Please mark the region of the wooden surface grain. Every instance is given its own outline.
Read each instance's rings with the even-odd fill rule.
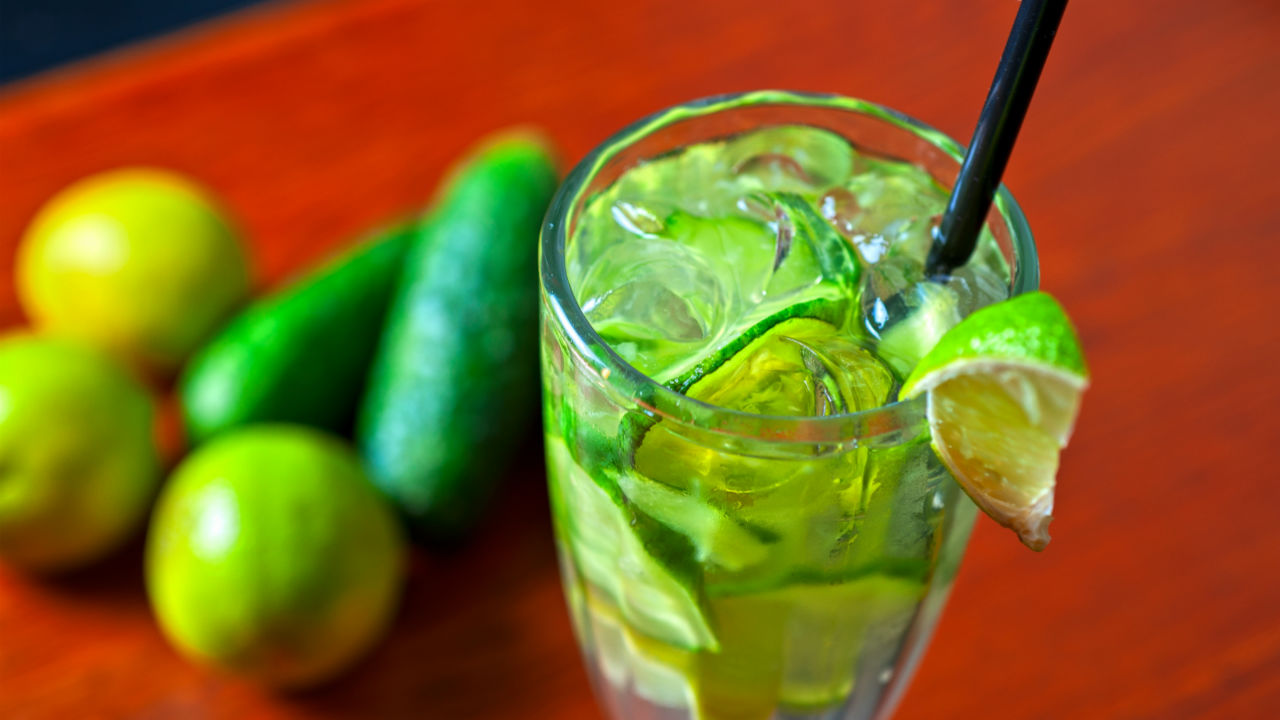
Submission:
[[[1268,0],[1076,2],[1069,9],[1005,179],[1029,216],[1040,246],[1045,288],[1060,297],[1078,323],[1095,375],[1074,440],[1062,463],[1053,545],[1037,555],[981,519],[944,619],[896,718],[1272,718],[1280,715],[1280,374],[1280,181],[1280,4]],[[80,175],[123,164],[155,164],[191,173],[224,197],[250,238],[263,285],[271,285],[371,227],[423,204],[450,158],[482,132],[517,122],[546,127],[572,161],[626,122],[669,104],[707,94],[763,87],[834,91],[893,105],[966,141],[1017,5],[1013,1],[934,2],[699,3],[686,1],[479,3],[374,0],[271,5],[0,89],[0,256],[7,265],[21,231],[43,199]],[[301,697],[277,697],[184,663],[163,641],[144,602],[138,542],[98,567],[56,582],[36,582],[0,569],[0,718],[597,718],[559,594],[537,452],[530,451],[474,545],[453,555],[418,555],[403,610],[392,636],[355,673]],[[0,326],[21,323],[9,272],[0,274]]]

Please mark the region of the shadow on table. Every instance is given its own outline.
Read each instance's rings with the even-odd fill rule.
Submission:
[[[139,529],[127,543],[104,558],[83,568],[52,576],[26,576],[14,571],[16,581],[22,583],[26,591],[45,596],[49,602],[60,605],[91,606],[100,610],[127,610],[148,606],[145,588],[144,564],[145,534]]]

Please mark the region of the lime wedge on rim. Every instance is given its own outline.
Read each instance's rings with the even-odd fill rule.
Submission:
[[[1025,545],[1037,551],[1047,546],[1059,453],[1070,437],[1089,375],[1078,338],[1062,307],[1046,293],[1034,291],[977,311],[947,333],[908,377],[900,395],[905,399],[927,392],[927,414],[934,450],[969,496],[993,519],[1016,532]]]

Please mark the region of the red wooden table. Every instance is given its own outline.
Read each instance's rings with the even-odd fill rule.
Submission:
[[[1053,546],[1038,556],[981,519],[952,600],[898,718],[1280,718],[1280,369],[1280,323],[1273,314],[1280,301],[1280,4],[1268,0],[1076,2],[1070,7],[1006,177],[1038,235],[1046,288],[1060,297],[1078,322],[1095,373],[1075,439],[1063,460]],[[211,185],[240,216],[265,283],[272,283],[377,223],[421,205],[450,159],[484,131],[523,121],[543,125],[574,160],[621,125],[661,106],[707,94],[763,87],[834,91],[888,103],[967,140],[1014,12],[1015,2],[628,2],[474,3],[375,0],[268,5],[0,90],[0,257],[10,257],[21,230],[43,199],[80,175],[121,164],[155,164],[185,171]],[[474,545],[451,556],[418,556],[400,619],[389,640],[356,671],[331,686],[297,697],[277,697],[181,662],[152,625],[142,586],[138,543],[92,570],[57,582],[36,583],[0,569],[0,718],[283,718],[287,717],[598,718],[570,633],[556,578],[538,454],[532,450]],[[0,326],[21,323],[9,272],[0,273]]]

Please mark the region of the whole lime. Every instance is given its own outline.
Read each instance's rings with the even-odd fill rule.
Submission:
[[[250,279],[244,250],[224,214],[207,191],[180,175],[158,169],[130,168],[106,172],[80,180],[61,191],[41,208],[25,233],[18,253],[17,284],[23,308],[36,325],[59,334],[86,339],[147,369],[170,372],[217,328],[250,291]]]
[[[150,601],[167,637],[186,655],[275,687],[296,688],[327,680],[364,655],[386,631],[397,605],[403,581],[406,550],[399,522],[366,477],[354,452],[335,438],[300,426],[260,425],[233,431],[202,446],[176,469],[153,514],[147,546],[146,571]]]
[[[0,339],[0,557],[32,571],[57,571],[83,564],[111,551],[138,526],[154,494],[160,472],[153,430],[153,404],[146,390],[127,371],[102,352],[69,340],[12,334]]]

